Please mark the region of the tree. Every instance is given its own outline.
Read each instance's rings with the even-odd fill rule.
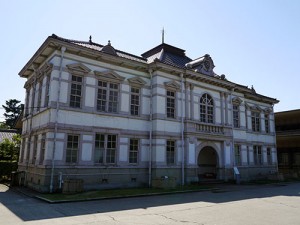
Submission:
[[[14,135],[13,134],[12,140],[7,139],[7,138],[3,140],[4,141],[0,143],[0,159],[8,159],[12,161],[17,161],[19,153],[21,141],[21,136],[18,134]]]
[[[9,125],[8,127],[5,122],[0,122],[0,129],[9,129]]]
[[[6,105],[2,105],[2,106],[5,110],[5,111],[4,115],[6,119],[5,118],[5,123],[9,128],[13,128],[15,123],[20,115],[24,107],[24,105],[19,103],[21,102],[20,101],[15,99],[11,99],[6,101]]]

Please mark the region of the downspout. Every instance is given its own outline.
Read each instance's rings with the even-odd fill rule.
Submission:
[[[152,124],[153,117],[153,112],[152,108],[153,104],[153,90],[152,92],[153,84],[153,78],[152,69],[149,69],[150,81],[150,111],[149,120],[150,124],[149,139],[149,178],[148,182],[149,188],[151,187],[152,183],[152,141],[153,123]]]
[[[181,175],[182,179],[182,186],[184,186],[185,175],[184,172],[184,158],[185,154],[184,147],[184,116],[183,109],[184,111],[183,96],[183,73],[180,74],[181,80],[181,137],[182,153],[181,171],[182,177]]]
[[[61,82],[62,68],[63,64],[62,66],[64,54],[65,50],[66,52],[66,47],[64,46],[62,46],[61,51],[60,69],[59,74],[59,79],[57,96],[56,107],[55,121],[54,136],[52,155],[52,162],[51,171],[50,188],[50,193],[54,192],[53,191],[53,185],[54,173],[55,163],[54,163],[56,144],[57,140],[57,136],[58,122],[57,123],[58,118],[59,106],[60,94]]]

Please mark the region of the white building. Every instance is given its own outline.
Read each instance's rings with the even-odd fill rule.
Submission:
[[[214,64],[210,56],[206,55],[194,60],[189,59],[183,50],[164,43],[146,52],[140,57],[114,49],[110,42],[105,46],[92,42],[91,38],[88,42],[64,39],[54,35],[49,36],[20,72],[20,76],[27,79],[25,84],[26,96],[19,170],[26,172],[23,181],[25,185],[41,191],[53,191],[61,186],[61,180],[70,179],[83,179],[85,189],[96,188],[151,185],[152,179],[164,176],[175,177],[179,185],[208,178],[224,180],[234,179],[234,167],[238,168],[242,180],[254,179],[277,171],[273,105],[279,102],[275,99],[261,95],[253,89],[228,81],[224,75],[219,76],[213,72]]]

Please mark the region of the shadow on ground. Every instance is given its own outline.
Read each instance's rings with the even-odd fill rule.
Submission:
[[[206,202],[214,204],[247,200],[257,198],[267,198],[277,196],[295,196],[300,197],[300,182],[283,185],[222,185],[215,186],[222,191],[216,192],[208,191],[155,196],[125,198],[78,202],[54,204],[50,204],[37,199],[16,192],[12,189],[0,184],[0,214],[3,207],[7,208],[15,215],[24,221],[30,221],[55,218],[59,218],[73,216],[78,216],[97,213],[101,213],[118,211],[136,209],[145,209],[153,207],[200,202]]]

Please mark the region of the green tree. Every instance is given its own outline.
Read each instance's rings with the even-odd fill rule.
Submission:
[[[7,159],[13,161],[17,161],[19,153],[21,141],[21,136],[18,134],[17,134],[12,137],[12,140],[7,139],[7,138],[3,140],[0,144],[0,159]]]
[[[0,129],[9,129],[9,125],[8,127],[5,122],[0,122]]]
[[[5,110],[5,111],[4,115],[6,119],[5,118],[5,123],[9,128],[13,128],[15,123],[22,111],[24,107],[24,105],[20,103],[20,101],[15,99],[11,99],[6,101],[6,105],[2,105],[2,106]]]

